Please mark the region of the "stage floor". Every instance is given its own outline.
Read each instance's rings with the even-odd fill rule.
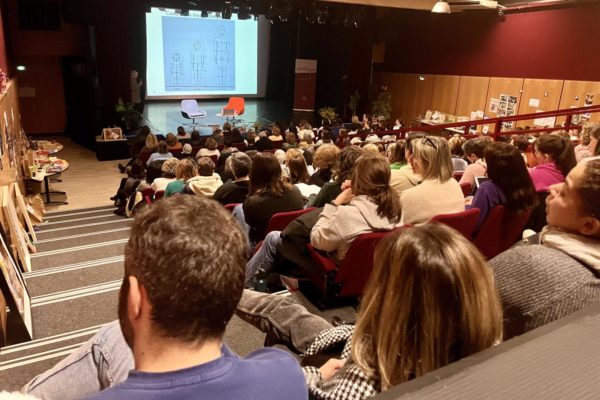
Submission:
[[[251,127],[256,123],[265,126],[275,121],[282,122],[286,127],[293,118],[301,118],[312,119],[312,113],[305,115],[296,115],[288,105],[263,99],[250,99],[245,101],[245,112],[240,117],[242,122],[236,122],[236,126],[242,125]],[[184,118],[180,111],[180,101],[146,101],[143,116],[146,125],[148,125],[154,133],[164,135],[170,132],[176,133],[177,126],[183,125],[188,133],[192,130],[191,120]],[[226,121],[225,117],[217,116],[228,101],[224,100],[198,100],[199,109],[206,111],[207,116],[196,120],[196,130],[200,131],[201,135],[212,135],[212,126],[217,125],[222,126]]]

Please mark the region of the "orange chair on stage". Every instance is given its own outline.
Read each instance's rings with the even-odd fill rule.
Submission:
[[[243,97],[230,97],[228,103],[222,110],[221,115],[226,117],[228,122],[230,117],[235,123],[236,117],[243,115],[245,110],[245,101]],[[238,118],[238,122],[242,120]]]

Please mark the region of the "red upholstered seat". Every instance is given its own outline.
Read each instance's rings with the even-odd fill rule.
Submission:
[[[476,226],[481,211],[477,208],[473,208],[463,212],[451,214],[445,214],[434,216],[436,217],[431,218],[430,222],[439,222],[449,226],[464,235],[467,239],[472,240],[472,236]]]
[[[333,303],[336,299],[357,297],[361,296],[373,268],[373,259],[376,246],[383,238],[399,230],[409,228],[405,226],[392,231],[366,233],[361,235],[353,241],[344,258],[339,266],[329,257],[309,244],[307,249],[316,265],[316,271],[304,271],[309,280],[318,291],[325,304]]]
[[[147,204],[151,204],[154,200],[155,191],[151,188],[146,188],[141,191],[141,193],[144,199]]]
[[[155,192],[154,196],[154,200],[156,201],[159,200],[164,197],[164,190],[159,191]]]
[[[244,114],[245,108],[245,101],[243,97],[230,97],[228,103],[223,109],[222,114],[224,115],[228,114],[224,111],[227,110],[233,110],[235,116],[238,116]]]
[[[509,248],[519,240],[526,223],[531,215],[531,210],[525,211],[520,213],[507,209],[505,206],[499,205],[494,207],[484,222],[477,236],[473,242],[488,260],[492,258]]]
[[[287,226],[291,222],[300,216],[306,213],[315,209],[315,207],[312,207],[294,211],[277,213],[273,215],[270,220],[265,233],[268,233],[274,231],[283,231]]]
[[[466,197],[470,195],[472,191],[472,184],[468,182],[464,182],[460,184],[464,197]]]
[[[226,204],[224,207],[231,212],[233,212],[233,209],[239,204],[241,203],[232,203],[230,204]]]

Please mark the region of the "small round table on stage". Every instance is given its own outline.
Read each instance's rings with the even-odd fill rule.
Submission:
[[[48,154],[51,155],[55,154],[59,152],[64,148],[63,144],[60,143],[56,141],[40,140],[36,140],[31,142],[37,147],[37,150],[46,151],[48,151]]]
[[[46,199],[44,204],[60,204],[65,205],[69,203],[65,201],[52,201],[50,195],[51,194],[61,194],[65,195],[67,192],[57,191],[50,191],[49,185],[49,181],[50,177],[57,175],[65,171],[69,168],[69,164],[66,160],[60,159],[55,159],[51,164],[45,165],[41,165],[35,173],[35,175],[28,179],[39,182],[44,182],[44,186],[45,192],[39,194],[45,194]],[[58,169],[60,166],[60,170]]]

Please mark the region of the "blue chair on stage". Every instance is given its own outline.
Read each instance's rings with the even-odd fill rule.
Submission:
[[[192,125],[192,129],[195,129],[196,124],[195,119],[202,118],[206,117],[206,111],[199,109],[197,101],[193,99],[186,100],[181,100],[181,113],[184,118],[193,120],[191,124],[183,124],[186,125]]]

